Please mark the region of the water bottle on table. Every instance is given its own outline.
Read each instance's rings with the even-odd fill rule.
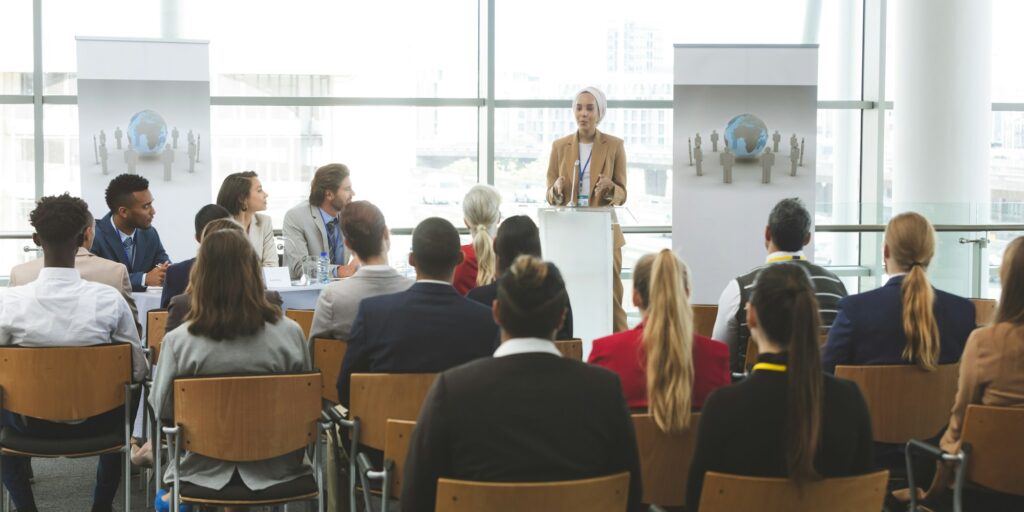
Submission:
[[[320,284],[327,284],[330,282],[329,267],[329,259],[326,251],[321,251],[317,264],[317,279]]]

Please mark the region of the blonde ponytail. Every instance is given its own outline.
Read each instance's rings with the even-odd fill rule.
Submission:
[[[500,216],[500,195],[496,189],[487,185],[476,185],[469,190],[464,199],[463,204],[464,218],[472,236],[472,243],[477,259],[477,286],[488,285],[496,279],[496,260],[493,245],[492,231],[496,229]]]
[[[906,341],[901,357],[927,371],[933,371],[937,369],[940,352],[940,336],[934,312],[935,293],[928,279],[926,270],[934,254],[935,240],[934,229],[927,219],[913,211],[894,216],[888,224],[885,235],[885,242],[891,258],[902,267],[909,269],[901,285],[902,323]]]
[[[686,267],[670,250],[664,249],[655,256],[647,255],[638,261],[635,272],[641,273],[639,281],[635,281],[646,306],[646,317],[642,340],[647,359],[646,368],[648,407],[656,425],[664,432],[680,432],[689,426],[694,374],[692,353],[693,333],[693,315],[688,296],[688,279]]]

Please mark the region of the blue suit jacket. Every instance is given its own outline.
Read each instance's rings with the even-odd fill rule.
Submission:
[[[839,303],[837,316],[831,327],[828,340],[823,350],[823,365],[826,372],[833,373],[836,365],[876,365],[909,364],[901,355],[907,341],[902,326],[901,284],[904,276],[892,277],[884,286],[877,289],[843,298]],[[947,364],[959,361],[969,334],[976,328],[975,307],[969,300],[940,290],[935,289],[934,311],[940,338],[939,364]]]
[[[361,301],[352,329],[337,385],[340,403],[348,408],[349,402],[350,378],[353,373],[427,373],[440,372],[479,358],[491,356],[496,348],[495,344],[497,328],[489,308],[461,296],[451,285],[417,282],[407,291],[368,298]]]
[[[161,296],[160,307],[164,309],[168,308],[170,302],[173,297],[185,293],[188,283],[191,269],[195,261],[195,257],[172,265],[167,268],[165,279]]]
[[[169,258],[162,244],[155,228],[137,229],[134,264],[127,260],[120,237],[111,222],[111,214],[109,213],[101,219],[96,221],[95,238],[91,252],[106,259],[122,263],[127,267],[133,291],[142,291],[146,289],[144,282],[144,275],[151,270],[159,263],[168,262]]]

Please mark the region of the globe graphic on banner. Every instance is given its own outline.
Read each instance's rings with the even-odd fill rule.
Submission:
[[[163,149],[166,143],[168,134],[167,125],[162,116],[151,110],[142,110],[132,116],[127,129],[129,141],[134,149],[141,155],[156,155]]]
[[[759,118],[753,114],[746,113],[735,116],[728,122],[724,134],[726,143],[732,152],[739,158],[753,158],[760,154],[767,144],[768,140],[768,132],[766,124]]]

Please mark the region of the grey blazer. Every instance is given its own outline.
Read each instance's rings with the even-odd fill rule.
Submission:
[[[273,230],[272,220],[269,216],[257,213],[254,216],[247,235],[256,252],[260,256],[262,267],[277,267],[279,264],[275,240]]]
[[[301,274],[301,262],[303,256],[319,257],[321,251],[327,251],[328,243],[327,232],[318,207],[311,205],[307,202],[303,202],[290,209],[285,215],[282,229],[284,240],[284,263],[290,270],[291,279],[298,279]],[[346,261],[343,245],[341,259]],[[330,271],[333,273],[337,265],[330,265]]]
[[[366,298],[405,291],[415,282],[398,274],[393,268],[382,265],[373,265],[360,267],[351,277],[327,285],[320,293],[315,310],[310,339],[318,337],[347,340],[349,335],[361,301]]]
[[[215,341],[207,337],[191,335],[187,328],[177,329],[167,333],[162,342],[160,356],[154,378],[150,402],[162,419],[164,425],[173,425],[173,380],[178,377],[242,373],[251,374],[308,371],[312,366],[299,324],[283,316],[276,324],[265,323],[262,331],[253,336],[229,340]],[[212,489],[223,489],[237,469],[244,484],[251,490],[260,490],[311,474],[311,469],[304,459],[304,449],[296,452],[265,461],[245,462],[228,462],[209,458],[186,451],[179,465],[181,480]],[[173,483],[173,472],[168,468],[164,482]]]

